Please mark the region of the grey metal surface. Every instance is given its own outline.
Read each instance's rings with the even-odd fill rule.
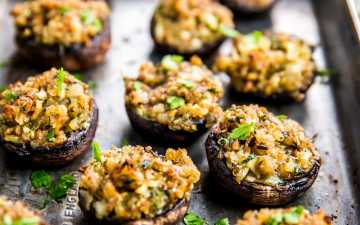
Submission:
[[[359,78],[360,68],[359,45],[350,28],[349,18],[346,14],[345,5],[336,0],[280,0],[269,14],[258,17],[237,19],[237,27],[242,32],[249,32],[255,29],[271,29],[295,34],[314,44],[325,44],[325,56],[323,47],[317,47],[316,58],[318,65],[324,66],[327,58],[331,68],[337,72],[331,84],[317,81],[309,91],[305,103],[282,106],[267,106],[275,113],[287,114],[301,123],[306,129],[309,135],[317,134],[316,145],[320,151],[323,163],[319,176],[312,188],[303,196],[290,205],[302,204],[311,210],[323,207],[334,219],[334,224],[360,224],[359,194],[360,142],[358,135],[360,131]],[[131,128],[124,109],[122,75],[136,76],[138,65],[148,60],[157,60],[161,57],[154,51],[149,32],[149,21],[156,2],[152,0],[112,0],[113,10],[112,20],[113,44],[104,64],[86,73],[86,78],[96,81],[97,87],[94,94],[101,113],[96,138],[103,150],[113,145],[119,146],[124,138],[128,139],[130,144],[150,144],[161,152],[165,146],[157,146],[144,139]],[[255,207],[212,190],[213,185],[208,178],[208,168],[203,144],[205,135],[200,140],[188,147],[191,156],[202,172],[202,180],[194,192],[190,208],[212,224],[220,217],[229,217],[232,223],[246,211]],[[27,65],[16,60],[15,48],[13,40],[14,30],[8,12],[14,1],[0,0],[0,61],[13,60],[10,66],[0,70],[0,83],[7,84],[39,72]],[[4,194],[14,199],[22,199],[38,209],[43,203],[44,194],[31,189],[30,179],[31,169],[18,169],[19,165],[7,163],[1,148],[0,151],[0,194]],[[52,202],[42,211],[51,225],[90,224],[82,216],[77,204],[77,189],[73,188],[63,203]],[[79,167],[92,156],[89,151],[86,156],[63,168],[50,170],[51,175],[56,176],[65,172],[72,172],[76,175]],[[226,91],[224,107],[234,103],[239,104],[246,102],[232,96]],[[228,84],[228,79],[224,78],[224,84]]]

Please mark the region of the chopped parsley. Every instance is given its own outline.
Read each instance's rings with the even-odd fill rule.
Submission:
[[[253,48],[257,46],[260,42],[263,36],[262,32],[258,31],[255,31],[247,35],[245,35],[244,39],[246,44],[249,48]]]
[[[290,212],[286,213],[284,213],[270,217],[266,223],[266,225],[279,225],[283,223],[284,222],[287,224],[298,224],[301,216],[304,210],[304,208],[303,206],[299,206],[295,208]]]
[[[13,221],[11,217],[5,217],[4,215],[3,224],[4,225],[36,225],[40,223],[40,218],[36,217],[31,217],[18,219]]]
[[[47,136],[47,140],[51,142],[53,142],[55,139],[55,131],[56,130],[52,129],[48,132]]]
[[[65,197],[69,189],[73,187],[74,186],[76,182],[74,176],[73,176],[69,174],[64,174],[66,175],[62,175],[57,183],[51,186],[49,190],[49,196],[53,199],[57,201],[58,201]]]
[[[218,29],[218,31],[227,37],[231,38],[235,38],[235,37],[239,36],[240,33],[236,30],[232,28],[222,25],[220,25]]]
[[[129,145],[129,142],[127,138],[124,138],[122,142],[122,146],[126,146]]]
[[[59,95],[61,95],[63,91],[64,87],[65,75],[65,70],[62,68],[61,67],[58,71],[57,75],[56,84],[57,91]]]
[[[96,17],[92,11],[88,10],[83,10],[80,14],[80,18],[83,23],[88,26],[94,27],[97,32],[100,32],[98,31],[102,30],[102,22],[97,18]]]
[[[51,185],[52,181],[52,177],[45,171],[44,170],[41,170],[37,171],[33,171],[31,175],[31,183],[33,187],[37,189],[40,188],[44,188],[48,189]]]
[[[60,13],[60,14],[64,15],[72,10],[70,9],[72,8],[65,6],[63,6],[58,9]]]
[[[172,70],[177,69],[178,65],[178,64],[182,62],[184,58],[182,56],[178,55],[168,55],[164,56],[161,62],[161,66],[162,66],[167,70]]]
[[[89,88],[93,90],[97,88],[97,85],[94,81],[90,80],[87,82],[87,84],[89,87]]]
[[[75,73],[72,75],[77,79],[81,81],[83,80],[83,74],[79,72]]]
[[[320,69],[316,71],[316,75],[320,77],[329,77],[333,74],[330,70],[326,69]]]
[[[3,90],[3,95],[5,99],[7,102],[11,102],[15,100],[16,100],[17,96],[18,97],[17,93],[8,89],[7,88],[4,92]]]
[[[93,153],[94,159],[99,162],[101,162],[101,151],[98,143],[94,141],[93,141],[91,145],[91,146]]]
[[[215,224],[216,225],[229,225],[230,223],[228,218],[222,218],[218,220]]]
[[[171,110],[174,109],[178,108],[184,105],[185,105],[185,101],[182,97],[174,96],[169,96],[166,100],[167,103]]]
[[[185,225],[204,225],[206,224],[204,220],[196,214],[192,212],[188,212],[184,218],[184,221]]]
[[[242,163],[244,164],[249,162],[255,158],[255,156],[253,155],[249,155],[248,157],[241,162]]]
[[[195,83],[193,81],[189,80],[180,80],[179,83],[180,83],[184,86],[189,89],[191,89],[195,87]]]
[[[287,115],[281,114],[276,116],[279,120],[283,122],[284,121],[289,117],[285,116]]]
[[[229,137],[232,139],[246,140],[251,134],[253,131],[255,127],[255,122],[249,122],[251,123],[242,124],[236,128],[232,130]]]
[[[137,81],[135,81],[133,87],[135,91],[140,91],[141,89],[141,82]]]

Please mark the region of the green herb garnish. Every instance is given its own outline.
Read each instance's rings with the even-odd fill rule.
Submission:
[[[219,219],[215,224],[216,225],[229,225],[230,223],[229,224],[229,219],[227,218],[221,218],[223,219]]]
[[[93,153],[94,159],[99,162],[101,162],[101,151],[98,143],[94,141],[93,141],[91,145],[91,146]]]
[[[56,130],[52,129],[48,132],[47,136],[47,140],[51,142],[53,142],[55,139],[55,131]]]
[[[276,116],[279,120],[283,122],[284,121],[289,117],[285,116],[287,115],[281,114]]]
[[[81,81],[83,80],[83,74],[79,72],[75,73],[72,75],[77,79]]]
[[[135,91],[140,91],[141,89],[141,82],[137,81],[135,81],[133,87]]]
[[[68,174],[64,174],[66,175],[61,176],[57,184],[51,186],[49,190],[49,196],[53,199],[57,201],[58,201],[65,197],[69,189],[73,187],[74,186],[76,182],[74,176]]]
[[[205,221],[200,217],[196,214],[192,212],[188,212],[184,218],[184,221],[185,225],[205,225]]]
[[[177,68],[179,63],[181,63],[183,61],[183,57],[179,55],[168,55],[164,56],[161,62],[161,66],[168,70],[173,70]]]
[[[10,64],[10,61],[2,61],[4,62],[0,62],[0,69],[2,69],[6,67]]]
[[[333,74],[330,70],[326,69],[320,69],[316,71],[316,75],[320,77],[329,77]]]
[[[87,84],[89,87],[89,88],[93,90],[97,88],[97,85],[94,81],[90,80],[87,82]]]
[[[15,100],[16,100],[16,99],[18,96],[16,92],[12,91],[13,90],[5,89],[7,90],[3,91],[3,95],[5,99],[7,102],[11,102]]]
[[[249,122],[251,123],[242,124],[238,127],[233,130],[232,131],[230,134],[230,138],[233,139],[245,140],[250,136],[253,131],[255,126],[255,122]]]
[[[51,177],[47,172],[43,170],[38,170],[40,171],[33,171],[31,175],[31,183],[33,187],[37,189],[38,188],[46,188],[46,189],[50,187],[52,182],[52,178]]]
[[[231,38],[235,38],[235,37],[239,36],[240,33],[236,30],[232,28],[222,25],[220,25],[218,29],[218,31],[227,37]]]
[[[40,223],[40,219],[37,217],[29,217],[27,218],[23,218],[13,221],[10,222],[12,223],[4,223],[4,225],[36,225]]]
[[[124,138],[122,142],[122,146],[126,146],[129,145],[129,142],[127,138]]]
[[[60,14],[64,15],[72,10],[70,9],[72,8],[65,6],[63,6],[58,9],[60,13]]]
[[[241,162],[242,163],[244,164],[249,162],[255,158],[255,156],[253,155],[249,155],[248,157]]]
[[[166,101],[170,108],[171,109],[175,109],[180,107],[184,105],[185,105],[185,101],[182,97],[174,96],[169,96]]]
[[[58,94],[61,95],[63,91],[64,87],[65,75],[65,70],[62,68],[61,67],[58,71],[57,75],[56,84]]]
[[[284,222],[287,224],[295,224],[299,223],[299,220],[304,210],[304,208],[303,206],[299,206],[295,208],[291,211],[292,212],[280,214],[275,216],[270,217],[266,223],[266,225],[279,225]]]
[[[193,81],[189,80],[180,80],[179,83],[180,83],[184,86],[189,89],[191,89],[195,87],[195,83]]]
[[[88,26],[91,26],[95,28],[97,32],[101,30],[102,30],[102,22],[97,18],[95,16],[93,12],[89,10],[83,10],[80,14],[80,18],[83,23]]]
[[[257,46],[260,42],[263,36],[262,32],[258,31],[255,31],[249,34],[244,36],[244,40],[246,45],[250,48],[253,48]]]

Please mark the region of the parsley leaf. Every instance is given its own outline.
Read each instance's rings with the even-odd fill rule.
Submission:
[[[135,81],[133,87],[135,91],[140,91],[141,89],[141,82],[137,81]]]
[[[282,114],[276,116],[281,122],[285,121],[288,117],[286,115]]]
[[[65,197],[69,189],[73,187],[74,186],[76,182],[74,176],[73,176],[69,174],[64,174],[66,175],[61,176],[57,184],[51,186],[49,190],[49,194],[51,198],[57,201],[63,199],[61,198]]]
[[[244,164],[248,162],[249,162],[255,158],[255,156],[254,155],[250,155],[240,163],[244,163]]]
[[[7,102],[11,102],[15,100],[16,100],[17,96],[18,97],[16,92],[12,91],[13,90],[5,89],[7,90],[3,91],[3,94],[2,94]]]
[[[195,83],[193,81],[189,80],[180,80],[179,83],[180,83],[186,87],[186,88],[191,89],[195,87]]]
[[[199,216],[192,212],[188,212],[184,218],[184,221],[185,225],[205,225],[205,221],[200,217]]]
[[[97,88],[97,86],[95,82],[91,80],[90,79],[87,83],[87,84],[89,87],[89,88],[93,90]]]
[[[179,55],[167,55],[165,56],[164,56],[161,62],[161,66],[162,66],[167,70],[173,70],[177,68],[179,63],[181,63],[183,61],[183,57]]]
[[[57,91],[59,95],[61,95],[63,91],[65,78],[65,70],[62,68],[59,69],[61,70],[58,70],[56,82]]]
[[[32,172],[31,177],[31,182],[33,187],[37,189],[38,188],[48,188],[51,186],[52,180],[51,176],[45,171],[43,170],[39,170],[41,171],[36,171]]]
[[[230,134],[230,138],[233,139],[245,140],[250,136],[253,131],[255,126],[255,122],[249,122],[251,123],[242,124],[236,128],[232,130],[232,132]]]
[[[230,223],[229,224],[229,219],[227,218],[221,218],[223,219],[219,219],[215,224],[216,225],[229,225]]]
[[[92,11],[88,10],[83,10],[80,14],[80,18],[81,20],[85,25],[94,27],[97,32],[100,32],[98,31],[102,30],[102,22],[96,17]]]
[[[232,28],[222,25],[220,25],[218,29],[218,31],[227,37],[231,38],[235,38],[235,37],[239,36],[240,33],[236,30]]]
[[[260,42],[260,39],[261,41],[263,35],[262,32],[258,31],[255,31],[251,33],[244,36],[244,39],[246,46],[250,47],[248,48],[253,48],[257,46]]]
[[[64,15],[72,10],[70,9],[72,8],[65,6],[63,6],[58,9],[60,13],[60,14]]]
[[[93,141],[91,145],[92,151],[93,151],[94,159],[99,162],[101,162],[101,151],[98,143],[94,141]]]
[[[81,81],[83,80],[83,74],[79,72],[75,73],[72,75],[77,79]]]
[[[333,74],[330,70],[326,69],[320,69],[316,71],[316,75],[320,77],[328,77],[332,75]]]
[[[169,105],[170,109],[175,109],[180,107],[184,105],[185,105],[185,101],[182,97],[174,96],[169,96],[166,100],[167,104]]]
[[[47,140],[51,142],[53,142],[55,139],[55,131],[56,130],[52,129],[48,132],[47,136]]]
[[[266,225],[279,225],[284,222],[287,224],[298,224],[299,222],[299,220],[304,210],[304,208],[303,206],[299,206],[295,208],[290,212],[270,217],[266,223]]]
[[[122,142],[122,146],[126,146],[129,145],[129,142],[127,138],[124,138]]]
[[[13,221],[10,222],[12,223],[3,223],[6,225],[36,225],[40,223],[40,218],[36,217],[29,217],[27,218],[23,218]]]

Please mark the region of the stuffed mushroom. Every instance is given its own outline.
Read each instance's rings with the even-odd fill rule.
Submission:
[[[314,182],[318,174],[320,167],[320,156],[313,143],[312,139],[308,137],[304,134],[304,129],[296,122],[283,115],[276,116],[266,110],[266,108],[255,105],[234,106],[234,105],[224,112],[224,117],[211,131],[206,142],[206,148],[210,169],[215,181],[222,189],[245,199],[251,203],[262,205],[278,205],[285,204],[293,200],[305,192]]]
[[[240,13],[247,14],[255,14],[264,12],[268,10],[275,4],[276,0],[221,0],[221,2],[235,11]]]
[[[137,79],[125,78],[125,84],[126,88],[125,101],[126,109],[130,120],[133,126],[140,131],[147,137],[153,137],[160,138],[164,141],[169,140],[177,142],[185,142],[192,141],[216,123],[222,112],[219,102],[223,94],[223,89],[221,84],[206,67],[198,57],[192,57],[190,61],[183,61],[182,56],[169,55],[164,57],[159,65],[154,65],[150,63],[143,64],[139,70],[139,75]]]
[[[37,211],[33,210],[26,206],[23,202],[17,201],[12,201],[8,200],[6,196],[0,196],[0,224],[7,225],[47,225],[47,223],[45,222]]]
[[[12,84],[0,94],[0,135],[1,141],[10,156],[33,163],[35,165],[62,165],[71,161],[83,153],[87,150],[95,134],[98,118],[98,109],[87,85],[74,77],[62,69],[56,69],[54,68],[39,75],[29,78],[25,83],[19,82]]]
[[[91,0],[86,1],[80,0],[34,0],[16,4],[10,13],[14,18],[16,29],[16,42],[18,46],[18,52],[26,59],[39,66],[46,67],[57,67],[61,66],[66,69],[74,71],[87,69],[96,65],[103,61],[108,50],[111,42],[110,23],[109,19],[110,9],[105,1]]]
[[[79,195],[80,197],[80,206],[84,213],[103,223],[134,225],[146,224],[151,225],[164,225],[177,224],[184,216],[188,208],[192,190],[194,185],[200,179],[200,173],[197,169],[188,155],[185,149],[167,149],[164,157],[153,152],[151,147],[133,146],[125,146],[120,149],[114,147],[107,151],[102,151],[95,161],[95,159],[89,162],[82,170]]]
[[[214,50],[225,40],[226,36],[231,35],[231,31],[234,26],[233,20],[233,16],[230,10],[215,1],[209,0],[161,0],[159,5],[155,11],[151,23],[151,35],[155,43],[159,50],[170,53],[190,55],[195,54],[205,54],[210,53]]]
[[[237,221],[237,225],[285,225],[289,224],[296,225],[332,225],[331,218],[325,214],[323,210],[319,210],[313,214],[312,214],[301,206],[288,208],[280,209],[263,209],[251,211],[247,211],[242,218]]]
[[[213,67],[215,71],[219,71],[227,73],[231,78],[231,83],[235,90],[244,95],[259,97],[265,99],[283,103],[292,102],[300,102],[304,100],[306,92],[313,83],[316,71],[316,67],[312,55],[312,47],[302,40],[293,36],[281,33],[264,33],[257,31],[247,35],[241,35],[233,39],[233,44],[232,53],[228,56],[219,56],[216,61]]]

